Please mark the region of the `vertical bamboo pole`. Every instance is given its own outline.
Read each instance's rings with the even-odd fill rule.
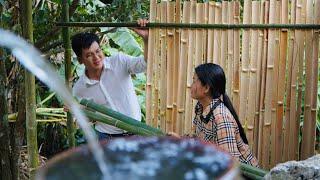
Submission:
[[[202,29],[196,29],[196,34],[195,39],[196,43],[195,52],[195,67],[203,63],[203,40],[204,30]],[[204,21],[204,4],[202,3],[197,3],[196,8],[196,23],[203,23]]]
[[[174,29],[175,34],[174,39],[174,71],[173,76],[174,74],[173,81],[173,112],[172,116],[173,124],[173,131],[176,132],[180,131],[180,124],[178,124],[177,119],[177,104],[178,84],[179,82],[178,75],[180,55],[180,31],[182,31],[178,28],[179,29]],[[180,23],[181,19],[181,9],[180,0],[176,0],[175,7],[175,23]]]
[[[153,82],[152,84],[153,78],[153,69],[154,53],[155,35],[155,31],[154,29],[150,29],[149,31],[148,48],[148,54],[147,73],[146,92],[146,123],[150,125],[152,125],[152,102]],[[152,0],[151,2],[150,0],[150,18],[149,18],[151,22],[154,22],[156,17],[156,0]]]
[[[263,51],[264,31],[264,30],[259,29],[258,32],[258,40],[257,65],[257,92],[255,100],[256,107],[254,108],[256,109],[255,113],[254,122],[255,120],[254,127],[255,131],[254,132],[254,142],[253,151],[254,155],[258,155],[260,143],[260,138],[259,138],[263,128],[259,128],[262,123],[260,123],[260,104],[261,90],[262,80],[263,74],[262,76]],[[264,6],[264,2],[261,2],[259,8],[258,6],[260,12],[259,17],[259,24],[263,24],[264,20],[264,11],[265,13]]]
[[[296,30],[295,33],[296,44],[294,48],[293,59],[293,67],[291,80],[291,85],[292,91],[291,89],[290,108],[290,128],[293,132],[289,135],[291,136],[289,140],[289,158],[290,160],[297,159],[298,153],[298,145],[299,127],[299,123],[300,119],[301,118],[297,119],[299,114],[299,117],[301,111],[297,105],[299,105],[298,98],[296,98],[296,96],[297,92],[299,97],[299,73],[298,75],[299,70],[299,66],[301,66],[300,60],[302,57],[301,55],[302,51],[301,51],[303,44],[303,31],[301,30]],[[302,23],[302,17],[301,19],[302,11],[302,6],[303,8],[302,0],[297,0],[296,3],[296,23]]]
[[[181,43],[180,47],[181,47],[180,51],[179,72],[178,90],[179,94],[177,101],[177,110],[178,108],[177,120],[178,134],[183,134],[185,128],[184,127],[185,122],[184,121],[185,110],[184,112],[185,104],[186,91],[185,90],[187,82],[187,75],[188,55],[187,51],[188,49],[188,38],[189,34],[187,29],[182,29],[181,34]],[[184,1],[183,6],[183,14],[182,23],[188,23],[190,18],[190,1]],[[191,119],[188,120],[191,121]]]
[[[291,112],[290,108],[291,98],[291,92],[293,89],[291,86],[292,79],[292,75],[295,55],[294,56],[295,42],[295,30],[291,30],[289,36],[288,56],[287,75],[286,73],[287,78],[286,83],[286,96],[285,117],[285,128],[284,141],[284,145],[283,152],[284,152],[283,156],[282,161],[288,161],[289,159],[289,142],[293,131],[291,128],[291,123],[290,116]],[[296,15],[296,4],[295,0],[291,1],[290,24],[294,24],[295,23]]]
[[[232,89],[233,89],[232,95],[232,99],[234,107],[236,111],[239,115],[240,97],[239,93],[240,89],[240,44],[240,31],[239,29],[235,29],[234,31],[233,40],[234,43],[233,48],[234,55],[233,68],[233,85]],[[233,20],[235,24],[239,24],[240,22],[240,3],[239,1],[235,1],[234,4],[234,14],[233,16],[234,20]]]
[[[276,122],[276,132],[275,139],[276,137],[275,150],[276,154],[275,155],[275,164],[282,162],[284,141],[283,134],[283,127],[284,107],[285,87],[285,83],[278,83],[277,94],[277,104],[276,115],[277,113]],[[288,30],[286,29],[282,29],[280,33],[280,52],[278,77],[278,81],[281,82],[285,82],[286,76],[285,78],[287,52]],[[279,23],[286,24],[288,23],[288,2],[287,0],[283,0],[282,2],[281,0],[281,22]]]
[[[220,51],[221,39],[221,30],[219,29],[214,29],[214,44],[213,59],[213,63],[221,65],[221,60],[220,62],[221,54],[220,56],[221,50]],[[220,2],[216,2],[215,5],[214,15],[215,21],[214,23],[217,24],[221,24],[222,19],[222,15],[221,4]]]
[[[220,48],[221,56],[221,61],[220,59],[221,64],[220,64],[222,68],[223,68],[226,73],[227,71],[227,63],[228,41],[228,33],[226,29],[222,29],[221,32],[221,50]],[[223,24],[227,24],[228,22],[228,6],[227,8],[228,2],[226,1],[222,1],[221,11],[222,15],[221,22]],[[228,79],[227,84],[227,88],[230,83]]]
[[[270,134],[270,124],[266,124],[265,121],[265,109],[266,109],[265,105],[266,85],[266,78],[267,64],[268,44],[268,31],[269,30],[265,29],[263,38],[264,40],[263,48],[262,65],[262,78],[261,82],[260,103],[260,114],[259,119],[260,123],[259,125],[261,132],[259,132],[259,139],[260,143],[258,147],[258,157],[262,167],[266,169],[268,164],[269,146],[268,148],[269,139],[265,138],[265,134],[271,135]],[[265,24],[269,23],[269,12],[270,2],[266,0],[264,7],[264,22]]]
[[[167,100],[166,121],[166,128],[167,132],[173,132],[173,121],[172,116],[173,118],[173,101],[174,97],[173,91],[174,83],[173,79],[174,73],[174,39],[175,33],[174,29],[171,28],[166,31],[168,36],[167,40],[168,44],[167,45],[167,92]],[[174,22],[174,16],[175,6],[175,2],[168,2],[167,11],[167,22],[170,23]]]
[[[166,73],[167,65],[167,30],[166,28],[162,28],[161,30],[160,28],[160,42],[161,46],[160,61],[160,107],[160,128],[165,132],[167,132],[166,127],[166,114],[167,94],[167,71]],[[161,22],[166,22],[167,16],[167,1],[164,1],[160,3],[161,7]]]
[[[62,31],[64,45],[65,53],[65,82],[67,87],[71,88],[70,82],[72,77],[71,70],[71,48],[70,35],[70,31],[68,27],[64,27]],[[67,124],[68,138],[69,146],[71,147],[75,147],[74,127],[72,115],[69,111],[67,114]],[[69,5],[67,0],[63,0],[62,5],[62,9],[63,21],[65,22],[69,22]]]
[[[275,55],[276,37],[276,30],[272,29],[268,29],[268,45],[267,52],[268,50],[267,59],[267,67],[266,78],[265,111],[265,115],[264,122],[265,126],[268,126],[268,130],[267,128],[265,132],[263,132],[264,142],[263,140],[265,152],[264,157],[265,167],[269,169],[270,167],[270,161],[269,163],[270,154],[269,152],[271,148],[271,154],[272,152],[272,147],[270,147],[270,133],[271,135],[271,141],[273,136],[272,131],[273,133],[272,126],[270,129],[270,124],[271,126],[273,122],[272,120],[274,111],[272,101],[273,103],[273,89],[274,85],[273,83],[274,79],[275,63]],[[272,24],[276,23],[276,2],[275,0],[271,0],[270,2],[270,6],[269,23]]]
[[[271,114],[271,129],[271,148],[270,146],[271,152],[270,163],[270,167],[274,167],[276,164],[276,154],[278,153],[282,153],[280,152],[275,151],[280,148],[278,146],[281,141],[281,139],[276,138],[280,136],[282,136],[277,133],[279,132],[281,133],[282,128],[281,126],[277,126],[280,120],[282,125],[282,118],[278,119],[277,118],[276,110],[277,108],[276,103],[279,83],[281,83],[278,76],[279,70],[279,56],[280,52],[279,50],[280,46],[279,45],[280,43],[279,34],[280,36],[278,28],[274,33],[275,33],[274,42],[275,40],[274,53],[274,66],[273,83],[272,87]],[[281,5],[279,1],[276,1],[275,22],[276,23],[280,23],[280,5]]]
[[[195,47],[194,43],[195,37],[195,30],[191,29],[188,29],[189,33],[188,40],[189,38],[188,50],[187,79],[186,95],[185,108],[185,118],[184,123],[185,121],[184,129],[184,133],[188,134],[192,132],[192,127],[192,125],[191,127],[194,110],[193,112],[191,93],[191,87],[193,74],[194,68],[193,70],[194,58],[194,52]],[[196,1],[191,1],[190,10],[190,23],[195,23],[196,17]]]
[[[303,131],[302,135],[301,150],[301,159],[305,159],[313,155],[314,153],[314,147],[315,138],[314,138],[316,123],[316,119],[311,119],[311,100],[313,95],[312,91],[314,80],[312,79],[313,77],[313,69],[312,65],[314,65],[313,60],[314,62],[313,55],[313,47],[314,43],[312,42],[314,37],[313,31],[309,29],[306,33],[306,41],[305,43],[306,47],[305,56],[306,66],[305,71],[306,77],[305,84],[306,82],[305,91],[304,108],[305,106],[304,114]],[[311,0],[307,0],[306,21],[307,24],[312,24],[314,23],[313,16],[313,1]]]
[[[247,111],[247,102],[248,92],[249,86],[248,88],[249,78],[249,61],[250,55],[249,57],[250,50],[249,52],[250,44],[250,31],[249,29],[245,29],[243,30],[242,43],[241,64],[240,85],[240,100],[239,115],[239,119],[244,126],[247,122],[247,117],[246,119]],[[247,24],[251,23],[251,0],[247,0],[249,1],[244,1],[244,7],[243,24]]]
[[[210,29],[208,30],[208,34],[207,51],[207,60],[208,64],[209,62],[213,62],[213,44],[214,38],[213,36],[214,30]],[[208,13],[208,24],[213,24],[214,22],[214,11],[215,13],[214,9],[215,5],[214,7],[214,2],[209,2]]]
[[[247,120],[248,118],[247,126],[247,130],[246,132],[250,147],[253,149],[254,135],[254,131],[258,130],[254,128],[255,121],[256,104],[257,88],[257,71],[258,57],[258,53],[257,49],[252,47],[258,47],[259,30],[252,30],[252,34],[251,36],[250,43],[252,48],[250,50],[250,70],[249,81],[248,102],[248,107]],[[258,1],[253,1],[252,4],[252,23],[254,24],[258,24],[260,20],[259,13],[260,15],[260,2]]]
[[[311,112],[311,119],[314,121],[317,117],[317,112],[319,109],[317,110],[317,103],[318,89],[319,71],[318,73],[319,59],[319,29],[318,31],[314,31],[313,44],[313,53],[312,60],[313,58],[312,65],[312,79],[313,83],[312,85]],[[315,16],[314,23],[316,24],[320,24],[320,1],[315,1],[314,10],[314,18]],[[311,143],[310,147],[315,147],[316,140],[315,139],[315,133],[310,133],[310,137],[314,142]],[[314,151],[315,150],[310,148],[308,153],[310,153],[310,154],[314,152]],[[309,124],[314,124],[315,122],[313,122]],[[310,125],[312,126],[310,127],[316,127],[314,126]],[[308,137],[307,134],[306,137]]]
[[[152,120],[153,118],[152,126],[155,127],[159,127],[159,100],[160,78],[159,80],[160,74],[160,55],[159,51],[161,47],[160,46],[160,29],[158,28],[156,29],[155,30],[155,47],[154,51],[155,51],[153,55],[154,55],[154,67],[153,65],[154,75],[153,84],[154,86],[153,91],[154,89],[153,102],[153,115]],[[156,17],[155,21],[158,22],[160,21],[161,9],[161,5],[160,3],[156,3]]]
[[[35,94],[35,78],[30,72],[25,69],[25,86],[26,108],[26,115],[27,143],[29,167],[30,179],[34,179],[35,177],[35,171],[38,166],[38,159],[39,155],[38,154],[37,131],[36,113],[35,111],[36,107]],[[23,5],[25,6],[25,10],[24,14],[25,18],[25,22],[24,37],[29,40],[29,42],[33,43],[33,35],[32,12],[32,1],[30,0],[26,0]]]
[[[233,94],[231,93],[234,79],[233,81],[233,72],[234,54],[233,43],[234,45],[233,37],[234,33],[233,29],[228,29],[227,32],[228,39],[227,46],[227,69],[226,74],[228,82],[227,85],[227,93],[230,97],[231,101],[232,100]],[[234,2],[228,2],[228,23],[230,24],[234,24]]]
[[[203,32],[202,43],[203,41],[203,62],[206,63],[208,62],[207,56],[208,48],[208,30],[210,29],[204,29]],[[201,23],[205,24],[208,24],[209,8],[209,2],[205,2],[207,3],[204,3],[204,10],[203,8],[204,13],[203,22]]]

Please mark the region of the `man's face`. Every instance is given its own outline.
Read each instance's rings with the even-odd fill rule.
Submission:
[[[86,49],[82,49],[82,54],[80,58],[80,62],[83,63],[88,71],[94,71],[102,69],[103,65],[103,61],[105,57],[98,43],[97,42],[93,42],[90,47]]]

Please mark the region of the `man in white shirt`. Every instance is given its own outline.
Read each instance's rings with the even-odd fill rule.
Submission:
[[[99,45],[99,39],[94,33],[79,33],[72,37],[72,48],[78,58],[79,63],[85,65],[85,72],[73,86],[73,93],[77,98],[81,99],[83,98],[91,100],[98,104],[105,106],[135,119],[141,122],[141,112],[140,108],[131,77],[131,74],[141,73],[145,71],[147,66],[146,62],[148,42],[148,29],[133,29],[136,33],[142,37],[144,41],[144,57],[133,57],[120,53],[110,57],[105,57]],[[95,129],[100,140],[101,139],[124,136],[128,135],[123,130],[100,122],[96,122]],[[137,22],[142,28],[149,21],[142,19]]]

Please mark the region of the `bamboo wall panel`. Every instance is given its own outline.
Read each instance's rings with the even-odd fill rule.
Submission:
[[[159,127],[166,132],[175,132],[182,135],[187,134],[193,134],[192,120],[194,116],[194,108],[196,101],[191,99],[191,87],[194,68],[201,63],[212,62],[221,65],[224,69],[227,80],[226,91],[232,101],[241,122],[245,128],[250,147],[258,158],[261,167],[268,169],[283,161],[309,157],[314,153],[315,141],[315,125],[317,102],[319,43],[319,30],[257,29],[184,29],[161,28],[150,31],[149,48],[146,92],[147,102],[147,123],[155,127]],[[162,1],[158,3],[152,2],[150,18],[157,22],[237,24],[271,24],[278,23],[305,24],[320,23],[320,1],[304,0],[296,0],[244,1],[244,7],[240,7],[240,1],[230,1],[199,3],[192,1],[177,2]],[[302,148],[299,152],[299,129],[302,129]],[[299,119],[304,118],[304,124],[300,128]],[[243,19],[240,18],[240,12],[243,8]],[[302,88],[304,82],[306,87],[305,93]]]

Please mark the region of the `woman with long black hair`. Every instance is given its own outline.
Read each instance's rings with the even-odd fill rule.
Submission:
[[[253,155],[248,145],[248,141],[243,128],[240,122],[237,114],[230,100],[226,94],[226,79],[224,71],[219,65],[211,63],[203,64],[196,67],[191,88],[191,96],[198,101],[195,107],[195,117],[193,121],[195,128],[197,137],[209,142],[213,143],[229,153],[241,162],[254,166],[258,166],[257,160]]]

